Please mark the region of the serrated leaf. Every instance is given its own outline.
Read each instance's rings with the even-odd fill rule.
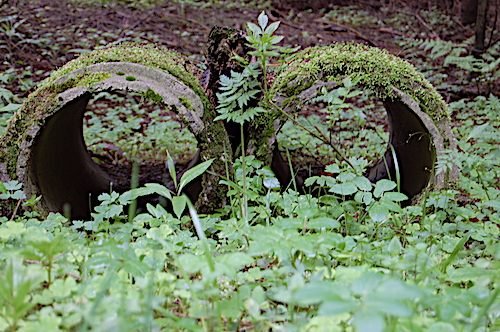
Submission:
[[[266,28],[265,29],[263,33],[265,34],[272,35],[278,28],[281,22],[279,21],[277,21],[272,23]],[[275,36],[277,37],[281,37],[282,40],[283,36]]]

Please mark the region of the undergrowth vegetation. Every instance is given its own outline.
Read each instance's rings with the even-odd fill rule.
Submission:
[[[500,331],[500,147],[500,99],[493,94],[458,100],[449,104],[459,150],[449,151],[436,162],[437,173],[458,166],[460,170],[458,182],[441,191],[426,191],[418,204],[402,207],[405,195],[399,192],[397,179],[379,181],[373,184],[362,175],[366,166],[382,152],[388,139],[380,109],[350,81],[344,81],[340,87],[325,93],[311,104],[311,110],[298,117],[301,127],[290,121],[282,130],[279,139],[283,152],[301,155],[310,150],[311,160],[330,161],[324,174],[309,178],[305,183],[323,189],[323,195],[299,194],[291,188],[281,193],[275,174],[260,161],[243,153],[233,165],[233,179],[220,179],[229,187],[228,204],[211,215],[199,215],[180,190],[208,167],[210,161],[183,174],[173,191],[162,184],[151,184],[122,193],[110,192],[101,195],[90,220],[71,220],[56,212],[43,217],[31,209],[37,198],[25,199],[20,182],[0,183],[0,199],[11,202],[13,214],[0,216],[0,331],[371,331]],[[85,139],[93,154],[108,149],[131,161],[140,152],[143,158],[163,158],[173,180],[177,179],[174,163],[165,150],[180,159],[195,142],[187,133],[168,133],[181,130],[181,124],[170,121],[168,111],[132,97],[105,94],[95,97],[93,114],[86,115]],[[222,117],[247,121],[266,109],[245,109],[246,102],[268,90],[255,78],[276,68],[266,66],[270,57],[285,58],[288,50],[275,46],[282,40],[274,34],[279,24],[268,24],[266,15],[260,15],[257,24],[248,24],[249,43],[255,47],[256,62],[249,64],[247,77],[224,77],[219,110]],[[481,60],[468,58],[458,44],[402,39],[412,60],[439,89],[459,89],[449,84],[442,65],[453,65],[454,75],[465,80],[471,70],[478,84],[499,84],[498,48],[493,48]],[[0,73],[0,128],[24,100],[9,91],[9,83],[32,87],[29,72],[19,76],[8,72]],[[347,150],[345,156],[336,158],[326,143],[311,135],[305,128],[319,130]],[[128,209],[137,198],[153,194],[160,195],[167,205],[148,203],[141,211]],[[344,10],[343,23],[357,23],[361,17]],[[248,99],[238,102],[233,97],[247,94]],[[173,149],[173,140],[186,142]]]

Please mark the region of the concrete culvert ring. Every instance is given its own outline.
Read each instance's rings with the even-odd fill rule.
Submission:
[[[135,92],[156,103],[164,105],[174,110],[197,139],[201,161],[216,157],[212,167],[215,172],[224,168],[221,153],[208,148],[212,144],[222,146],[228,142],[221,124],[213,123],[212,109],[192,72],[194,68],[187,64],[183,58],[174,52],[149,46],[121,46],[88,53],[69,63],[54,73],[33,92],[12,119],[0,143],[2,180],[16,179],[23,182],[27,197],[42,195],[42,199],[35,208],[44,216],[51,211],[62,211],[64,206],[70,204],[72,218],[89,218],[89,195],[96,197],[100,193],[109,191],[111,178],[94,163],[87,150],[82,134],[82,121],[87,103],[95,94],[112,91]],[[203,179],[210,184],[202,195],[202,202],[213,196],[220,196],[219,188],[213,185],[214,180]]]
[[[431,183],[438,189],[444,187],[448,181],[456,179],[456,169],[449,174],[435,174],[434,165],[437,157],[446,149],[456,149],[456,142],[451,132],[447,107],[438,93],[424,77],[409,63],[390,54],[384,50],[353,43],[340,43],[325,47],[313,47],[297,53],[288,66],[277,75],[271,87],[271,93],[275,96],[276,104],[289,114],[296,114],[308,101],[317,96],[321,87],[335,88],[341,85],[345,77],[356,77],[360,78],[358,89],[369,90],[373,97],[383,102],[388,115],[389,125],[389,142],[384,157],[369,169],[367,177],[373,181],[389,177],[388,172],[395,179],[396,168],[399,168],[402,192],[415,201],[427,186]],[[273,111],[260,124],[260,132],[268,133],[267,137],[262,137],[256,146],[269,146],[267,151],[261,150],[263,160],[273,152],[277,135],[286,118],[278,111]],[[291,179],[290,174],[285,174],[280,181],[286,185]],[[393,157],[391,146],[395,149],[396,163]],[[273,165],[280,158],[273,157]],[[287,169],[286,164],[280,169]]]

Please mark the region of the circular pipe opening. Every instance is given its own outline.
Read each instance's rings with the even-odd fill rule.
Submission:
[[[49,211],[60,211],[70,209],[72,218],[87,218],[90,214],[90,206],[97,206],[97,196],[101,193],[109,190],[111,178],[94,163],[88,153],[83,137],[82,121],[86,106],[92,95],[85,94],[67,103],[56,113],[47,120],[32,148],[31,167],[29,176],[38,187]]]
[[[388,143],[375,142],[384,150],[373,163],[367,169],[365,175],[371,182],[376,182],[381,179],[389,179],[396,181],[399,177],[401,190],[409,199],[402,204],[408,205],[415,196],[419,195],[430,182],[436,157],[436,150],[433,144],[433,139],[438,144],[442,144],[441,139],[434,124],[427,115],[420,111],[417,105],[408,103],[401,98],[400,100],[385,100],[383,104],[387,115]],[[279,153],[276,148],[273,157],[272,167],[283,187],[291,186],[292,176],[287,163],[283,157],[283,153]],[[296,171],[295,180],[299,187],[300,191],[306,191],[302,184],[307,177],[320,174],[324,169],[324,163],[314,170],[311,167]],[[352,153],[344,153],[348,156],[352,156]],[[359,133],[353,133],[353,137],[360,134]],[[382,144],[387,145],[384,149]],[[372,141],[366,144],[373,144]]]

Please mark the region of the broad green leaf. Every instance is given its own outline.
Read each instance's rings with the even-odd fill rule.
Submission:
[[[387,252],[388,252],[393,255],[398,255],[401,253],[402,247],[400,240],[398,236],[394,236],[387,246]]]
[[[332,282],[320,281],[314,281],[307,284],[293,294],[294,300],[301,305],[306,306],[317,304],[327,301],[343,301],[333,290],[334,288]]]
[[[387,315],[391,315],[399,317],[407,317],[411,316],[412,312],[410,308],[406,305],[396,300],[392,299],[388,296],[384,296],[383,294],[377,294],[377,296],[369,296],[363,301],[365,307],[367,311],[382,313]]]
[[[261,310],[259,305],[254,299],[250,297],[243,302],[244,306],[249,315],[255,319],[257,319],[259,318],[261,314]]]
[[[366,204],[364,205],[369,205],[373,200],[373,196],[371,192],[362,191],[358,191],[355,196],[354,198],[356,202]]]
[[[249,36],[246,37],[246,39],[250,42],[254,43],[256,42],[255,40],[252,42],[249,37],[252,36],[260,36],[258,35],[262,34],[262,30],[260,27],[253,23],[249,22],[247,22],[247,31],[249,31]]]
[[[75,279],[72,277],[67,277],[64,279],[56,279],[50,287],[49,290],[52,294],[53,295],[51,296],[63,298],[61,297],[67,297],[70,295],[72,291],[76,291],[78,290],[78,286],[76,283]]]
[[[350,182],[346,182],[348,183],[336,184],[330,187],[329,191],[340,195],[349,195],[353,194],[358,191],[357,187],[354,183]]]
[[[266,27],[268,23],[268,17],[263,10],[260,15],[258,17],[258,22],[262,30],[264,30]]]
[[[370,272],[365,272],[357,279],[353,282],[352,287],[352,291],[354,294],[362,297],[372,293],[380,283],[384,275],[378,273]]]
[[[13,221],[8,221],[2,225],[3,226],[7,226],[5,227],[0,228],[0,239],[7,239],[11,237],[15,237],[23,233],[26,229],[25,225],[26,224]]]
[[[343,82],[344,87],[348,89],[352,87],[353,85],[352,79],[349,77],[345,77],[347,78],[344,78],[342,82]]]
[[[179,183],[178,194],[180,194],[185,186],[196,178],[204,173],[211,165],[214,160],[215,159],[210,159],[200,164],[195,166],[192,168],[187,170],[182,176]]]
[[[344,313],[352,312],[358,309],[360,304],[354,300],[330,300],[322,303],[318,310],[318,315],[336,315]]]
[[[352,181],[360,190],[367,191],[371,191],[372,189],[372,183],[365,177],[359,176],[352,179]]]
[[[266,28],[265,29],[263,33],[265,34],[272,35],[278,28],[281,22],[279,21],[277,21],[272,23]],[[280,40],[283,39],[284,36],[273,36],[276,37],[281,37]]]
[[[387,192],[383,194],[383,198],[385,201],[385,199],[396,202],[404,201],[405,200],[409,198],[405,195],[405,194],[397,192]]]
[[[389,213],[389,209],[380,203],[376,202],[371,207],[368,212],[369,215],[374,222],[380,222],[384,221],[387,217]]]
[[[340,223],[335,219],[327,217],[318,217],[312,219],[308,221],[307,226],[309,228],[319,228],[334,229],[340,227]]]
[[[220,310],[222,316],[226,317],[229,319],[237,319],[241,317],[242,311],[243,306],[240,298],[238,297],[233,297],[235,298],[220,300],[222,301],[218,301],[219,310]]]
[[[217,256],[217,261],[224,263],[232,267],[232,268],[239,269],[254,262],[253,258],[249,255],[245,253],[240,252],[236,252],[234,253],[230,253],[222,255],[218,257]]]
[[[494,278],[498,276],[498,271],[483,269],[485,268],[473,267],[463,267],[461,268],[448,268],[447,273],[449,277],[449,280],[453,282],[458,283],[466,281],[474,281],[480,278],[489,277]]]
[[[174,182],[174,187],[177,187],[177,180],[175,166],[174,162],[170,154],[167,149],[167,162],[166,162],[169,173],[171,178]]]
[[[382,198],[380,201],[380,205],[384,206],[385,207],[391,211],[397,212],[401,212],[402,210],[399,204],[390,200],[385,199],[387,198],[382,197]]]
[[[186,202],[187,197],[184,195],[180,196],[175,196],[171,199],[173,207],[174,212],[177,217],[177,218],[181,218],[182,215],[186,207],[187,201]]]
[[[126,260],[124,263],[123,269],[128,273],[135,277],[144,277],[146,273],[151,269],[148,265],[137,259],[132,259],[134,260]]]
[[[337,90],[338,95],[342,97],[346,96],[348,94],[348,90],[347,89],[343,87],[339,87]]]
[[[497,210],[498,211],[500,211],[500,201],[498,200],[490,200],[483,203],[483,204],[487,206],[491,207]]]
[[[416,285],[406,282],[392,278],[388,278],[380,283],[376,290],[380,295],[378,296],[384,296],[392,301],[410,300],[414,300],[415,298],[422,297],[423,293]]]
[[[356,312],[353,316],[353,324],[357,331],[362,332],[382,332],[385,326],[384,317],[383,315],[377,312],[365,310],[361,310]]]
[[[0,113],[7,112],[13,112],[18,110],[22,105],[23,104],[19,104],[11,103],[5,106],[0,108]]]
[[[207,266],[206,259],[205,261],[204,256],[187,253],[188,254],[183,254],[179,256],[178,261],[180,265],[179,268],[185,269],[184,270],[188,273],[195,273],[199,271],[203,268]]]
[[[269,189],[278,189],[280,188],[280,184],[278,179],[274,177],[266,177],[265,179],[264,177],[263,183],[264,187],[268,188]]]
[[[389,191],[395,188],[396,188],[396,183],[392,181],[385,179],[381,179],[383,180],[380,180],[376,183],[375,188],[373,193],[375,197],[381,197],[381,195],[385,192]]]
[[[270,41],[271,44],[276,44],[280,42],[284,39],[284,36],[273,36]],[[278,23],[280,22],[276,22],[274,23]]]

